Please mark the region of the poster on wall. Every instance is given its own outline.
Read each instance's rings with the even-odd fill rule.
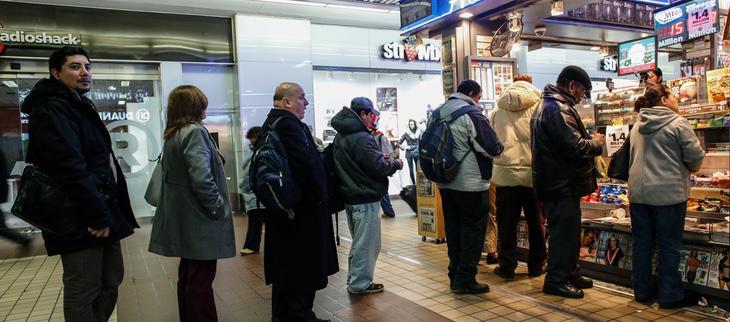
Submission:
[[[398,123],[398,114],[394,112],[383,112],[380,116],[378,127],[384,134],[386,138],[390,141],[391,140],[396,140],[399,138]]]
[[[700,82],[700,76],[691,76],[689,77],[684,77],[672,80],[669,81],[667,85],[671,88],[674,94],[678,99],[680,105],[698,104],[698,85]]]
[[[725,68],[708,71],[706,72],[708,97],[710,103],[718,103],[724,101],[728,98],[730,98],[730,66]]]
[[[656,38],[653,36],[634,40],[628,42],[620,43],[618,47],[619,55],[619,60],[618,75],[621,76],[649,71],[657,67]]]
[[[376,88],[376,104],[379,111],[390,112],[397,112],[398,108],[397,101],[397,88],[390,87],[384,88]]]
[[[443,90],[444,96],[448,96],[454,93],[455,91],[455,70],[452,66],[452,68],[445,68],[442,72],[443,86]]]

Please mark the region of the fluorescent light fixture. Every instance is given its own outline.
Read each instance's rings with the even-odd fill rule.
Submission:
[[[374,8],[368,7],[352,6],[333,4],[325,4],[326,7],[331,8],[345,9],[352,10],[368,11],[375,12],[388,13],[392,10],[386,9]],[[298,1],[293,1],[296,2],[300,2]]]
[[[300,5],[309,6],[324,7],[328,5],[324,3],[312,2],[303,1],[289,0],[259,0],[257,1],[266,2],[276,3],[289,4]]]
[[[564,4],[563,0],[554,0],[551,4],[551,16],[559,16],[564,14]]]
[[[3,83],[6,87],[13,88],[17,88],[18,86],[16,82],[11,80],[9,81],[3,81]]]
[[[595,51],[601,50],[599,49],[602,48],[598,46],[594,46],[590,48],[590,50]]]
[[[469,19],[473,17],[474,15],[472,13],[468,12],[465,11],[460,14],[459,15],[460,18],[465,19]]]

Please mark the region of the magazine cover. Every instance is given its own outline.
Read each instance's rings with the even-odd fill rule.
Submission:
[[[422,231],[432,232],[436,233],[436,226],[435,222],[436,218],[435,213],[435,208],[419,207],[419,222]]]
[[[707,82],[707,90],[708,98],[710,103],[718,103],[724,101],[728,98],[730,98],[730,66],[725,68],[708,71],[706,72]]]
[[[700,76],[691,76],[689,77],[684,77],[668,81],[667,85],[670,87],[673,92],[678,99],[679,104],[683,105],[698,104],[698,87],[700,83]]]
[[[529,247],[528,227],[526,221],[521,219],[518,223],[517,230],[517,247],[519,248],[523,248],[528,249]]]
[[[583,228],[581,236],[581,245],[579,255],[579,259],[585,261],[592,262],[596,262],[596,254],[599,243],[599,231],[591,228]]]
[[[425,177],[425,176],[422,171],[418,171],[416,174],[417,182],[417,192],[418,196],[423,196],[430,197],[434,196],[433,183]]]
[[[726,291],[730,291],[730,247],[722,247],[720,248],[713,248],[711,256],[711,260],[709,265],[709,269],[707,286],[720,289]]]
[[[596,262],[602,264],[622,268],[624,265],[624,260],[626,252],[628,249],[627,241],[628,241],[626,234],[604,231],[600,235],[599,245],[596,256]]]
[[[684,246],[680,253],[680,264],[679,269],[682,276],[682,280],[690,284],[707,285],[709,263],[710,259],[710,251],[701,247],[691,246]]]

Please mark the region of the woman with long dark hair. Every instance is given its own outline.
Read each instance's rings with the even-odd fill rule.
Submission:
[[[207,129],[201,124],[207,108],[207,98],[196,86],[184,85],[176,88],[169,95],[167,111],[167,123],[164,133],[164,145],[162,159],[162,176],[164,180],[160,193],[158,207],[155,213],[150,239],[149,251],[163,256],[180,257],[179,273],[177,287],[180,321],[218,321],[212,285],[216,273],[217,259],[232,257],[236,254],[234,232],[225,173],[223,167],[223,159]]]
[[[699,170],[705,155],[700,143],[688,121],[677,114],[678,103],[676,97],[666,85],[647,87],[643,96],[638,98],[635,104],[635,111],[639,113],[637,121],[630,133],[630,165],[628,182],[633,241],[633,284],[636,301],[645,302],[657,299],[661,308],[675,308],[697,304],[697,297],[683,291],[679,267],[687,199],[690,191],[690,173]],[[657,249],[657,267],[658,285],[652,284],[652,250]]]

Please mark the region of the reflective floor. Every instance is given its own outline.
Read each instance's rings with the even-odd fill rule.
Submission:
[[[483,295],[458,295],[451,293],[448,287],[446,245],[422,241],[417,234],[415,214],[401,200],[394,200],[397,218],[383,220],[383,247],[376,268],[376,281],[385,284],[385,293],[353,297],[345,291],[346,259],[350,244],[344,215],[340,216],[341,244],[338,248],[341,272],[331,277],[328,288],[317,293],[315,310],[319,317],[339,321],[392,321],[399,322],[422,321],[723,321],[718,317],[696,310],[660,310],[656,304],[648,306],[633,302],[630,295],[616,291],[613,285],[602,283],[586,292],[586,299],[576,300],[544,295],[541,291],[543,278],[528,278],[525,266],[518,267],[516,281],[504,282],[492,273],[493,266],[480,265],[479,279],[491,285],[491,292]],[[62,272],[59,257],[45,257],[39,240],[33,248],[23,252],[11,243],[0,241],[0,256],[7,259],[0,261],[0,321],[63,321],[61,276]],[[175,290],[178,260],[154,255],[146,251],[151,225],[145,224],[137,233],[123,242],[126,272],[120,291],[116,321],[178,321]],[[269,321],[271,289],[263,283],[263,254],[220,260],[214,285],[219,321]],[[236,238],[240,246],[245,232],[247,217],[236,216]],[[11,258],[21,254],[39,254],[19,259]]]

